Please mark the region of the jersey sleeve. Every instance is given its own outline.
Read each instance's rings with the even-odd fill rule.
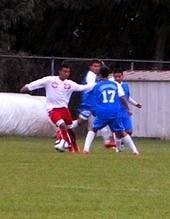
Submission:
[[[118,93],[119,97],[126,95],[125,94],[121,85],[122,84],[116,83],[118,88]]]
[[[77,83],[73,81],[69,81],[71,82],[71,84],[73,91],[78,91],[91,90],[93,88],[94,84],[88,84],[82,85]]]
[[[44,88],[46,84],[49,79],[49,77],[46,77],[39,79],[28,84],[26,84],[26,86],[30,91],[35,90],[40,88]]]
[[[96,75],[93,73],[89,71],[86,77],[86,83],[90,85],[94,85],[96,81]]]
[[[127,90],[127,94],[129,98],[130,96],[130,92],[128,84],[126,82]]]
[[[110,77],[109,80],[110,81],[116,82],[113,77]]]
[[[131,105],[136,106],[137,104],[137,102],[131,97],[129,97],[128,101]]]

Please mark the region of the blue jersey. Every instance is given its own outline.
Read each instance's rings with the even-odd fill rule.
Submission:
[[[130,132],[132,132],[132,123],[131,116],[129,116],[129,115],[126,108],[125,107],[121,102],[121,114],[120,114],[121,116],[123,125],[125,129],[125,131]],[[130,93],[128,84],[126,82],[122,82],[121,85],[125,94],[125,97],[128,102],[129,96],[130,98]]]
[[[122,87],[125,94],[125,97],[128,102],[129,96],[130,98],[130,93],[128,84],[127,83],[123,81],[121,84]],[[124,112],[126,111],[127,113],[127,110],[125,106],[121,103],[121,111]]]
[[[105,80],[97,83],[93,89],[93,93],[96,105],[95,108],[95,113],[98,118],[107,119],[115,118],[118,114],[120,109],[120,99],[118,95],[118,85],[114,82],[109,80]]]
[[[94,96],[92,91],[82,91],[81,94],[81,98],[80,109],[84,110],[88,110],[93,112],[94,111],[95,101]],[[87,84],[87,74],[89,74],[89,73],[88,71],[84,78],[82,82],[82,84]],[[92,80],[94,81],[94,83],[98,81],[97,76],[96,77],[95,73],[89,72],[94,75],[93,76]]]

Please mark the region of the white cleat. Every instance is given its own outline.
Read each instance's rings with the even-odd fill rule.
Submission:
[[[117,147],[115,149],[116,154],[117,153],[119,153],[123,151]]]

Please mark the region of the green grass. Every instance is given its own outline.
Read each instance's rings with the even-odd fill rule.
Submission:
[[[123,153],[117,154],[112,150],[103,148],[101,138],[96,139],[90,155],[84,156],[80,154],[58,153],[53,148],[53,139],[47,138],[15,137],[0,137],[0,219],[53,219],[57,218],[68,219],[150,219],[166,219],[170,218],[170,141],[163,141],[151,139],[139,139],[135,140],[141,153],[140,157],[133,157],[127,149]],[[78,139],[78,143],[82,146],[84,141],[84,137]]]

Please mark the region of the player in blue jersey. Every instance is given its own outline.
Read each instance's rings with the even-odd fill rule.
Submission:
[[[95,102],[95,114],[96,116],[92,126],[92,128],[88,133],[86,138],[84,147],[83,152],[84,154],[88,154],[93,140],[97,131],[97,130],[101,129],[107,125],[110,127],[111,131],[115,133],[116,137],[122,140],[130,149],[135,156],[139,155],[139,153],[133,141],[128,133],[126,133],[122,123],[122,121],[120,113],[121,103],[125,106],[126,110],[130,113],[130,111],[122,88],[120,84],[116,82],[108,80],[109,70],[108,68],[104,66],[100,68],[99,74],[100,82],[96,84],[91,92],[93,93]]]
[[[128,102],[134,106],[138,108],[141,108],[142,106],[141,104],[136,102],[130,95],[129,87],[127,83],[124,81],[122,80],[124,79],[123,70],[121,68],[117,68],[113,70],[113,80],[114,80],[120,84],[121,84],[122,87],[125,94],[125,97]],[[121,112],[122,122],[126,132],[130,135],[132,135],[133,128],[132,125],[132,121],[131,114],[128,113],[127,110],[123,104],[121,104],[121,109],[120,107]],[[120,140],[117,140],[117,144],[119,148],[118,151],[120,151],[124,148],[121,145],[121,144]]]
[[[123,70],[119,68],[120,69],[115,69],[113,72],[113,76],[114,80],[118,82],[122,87],[124,91],[126,100],[131,104],[137,107],[137,108],[141,108],[142,106],[141,104],[136,102],[130,95],[129,87],[127,83],[124,80],[123,82],[124,77],[123,74]],[[125,107],[121,104],[121,111],[123,122],[124,128],[125,126],[125,131],[129,134],[131,135],[133,130],[132,128],[132,124],[131,115],[129,115]]]
[[[95,111],[94,110],[95,106],[94,97],[91,91],[86,91],[81,93],[81,101],[79,109],[79,115],[78,119],[73,121],[73,128],[75,128],[83,124],[88,121],[89,121],[89,125],[88,123],[89,128],[91,128],[91,123],[93,120],[95,115]],[[89,65],[89,70],[85,76],[82,83],[84,84],[88,84],[95,85],[93,84],[97,83],[97,76],[100,68],[103,64],[100,60],[96,59],[94,60],[92,60]],[[104,143],[107,148],[114,147],[115,147],[115,142],[110,140],[110,132],[106,132],[104,127],[104,129],[101,130],[100,133],[103,139]]]

